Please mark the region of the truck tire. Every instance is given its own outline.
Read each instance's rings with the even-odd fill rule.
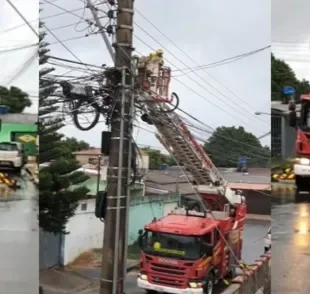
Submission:
[[[208,279],[207,278],[206,283],[203,289],[203,294],[213,294],[214,292],[214,280],[212,279]]]
[[[297,175],[295,177],[295,183],[297,191],[298,192],[310,192],[310,178],[308,177],[304,177]]]

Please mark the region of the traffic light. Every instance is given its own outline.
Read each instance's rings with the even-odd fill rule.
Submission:
[[[97,193],[96,200],[95,215],[97,218],[104,219],[106,214],[107,198],[107,192],[105,191],[100,191]]]

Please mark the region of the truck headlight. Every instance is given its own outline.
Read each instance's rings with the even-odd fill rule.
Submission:
[[[310,165],[310,160],[307,158],[300,158],[298,161],[299,164],[304,165]]]
[[[202,283],[196,282],[189,282],[190,289],[191,288],[201,288],[202,287]]]
[[[147,275],[145,274],[140,273],[139,276],[139,278],[143,280],[147,280]]]

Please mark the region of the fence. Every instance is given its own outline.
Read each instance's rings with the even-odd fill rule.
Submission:
[[[271,252],[267,252],[267,253],[263,255],[251,265],[249,265],[247,270],[244,271],[243,275],[239,275],[232,280],[232,284],[221,294],[255,294],[260,290],[264,293],[270,293],[271,289]]]

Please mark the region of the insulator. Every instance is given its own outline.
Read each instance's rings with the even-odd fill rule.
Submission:
[[[112,35],[114,33],[113,28],[113,26],[112,25],[108,25],[106,29],[108,35]]]
[[[114,19],[114,11],[113,10],[109,10],[107,13],[108,18],[113,19]]]

